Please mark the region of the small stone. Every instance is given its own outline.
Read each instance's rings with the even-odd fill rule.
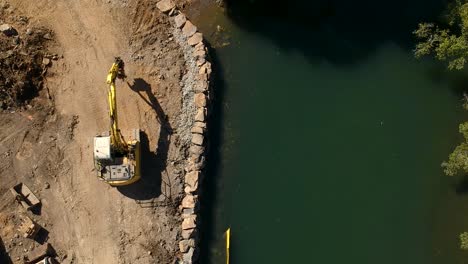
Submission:
[[[43,58],[42,63],[44,66],[49,66],[51,62],[52,61],[48,58]]]
[[[203,135],[197,134],[192,134],[192,142],[193,144],[200,145],[200,146],[203,145],[203,141],[204,139]]]
[[[148,255],[152,255],[152,252],[150,251],[147,252]]]
[[[32,35],[33,33],[32,29],[28,28],[26,31],[27,36],[28,35]]]
[[[205,109],[203,108],[199,108],[197,111],[196,115],[195,116],[195,121],[202,122],[206,121],[205,120]],[[197,134],[201,134],[203,133],[199,133]]]
[[[52,37],[50,33],[47,33],[43,35],[43,38],[48,40],[52,40]]]
[[[8,24],[3,24],[1,25],[0,26],[0,31],[7,36],[14,36],[18,35],[18,33],[15,28]]]
[[[19,238],[19,234],[15,233],[14,237],[17,238]]]
[[[176,8],[175,7],[171,9],[168,15],[171,16],[175,13]]]
[[[196,134],[203,134],[204,132],[203,128],[199,127],[194,127],[196,126],[192,127],[191,132],[191,133]]]
[[[191,35],[194,35],[190,37],[187,42],[189,45],[194,46],[201,42],[202,42],[203,38],[203,37],[202,33],[196,33]]]
[[[185,176],[185,183],[191,187],[192,191],[192,192],[196,191],[198,187],[199,177],[200,172],[198,171],[194,171],[187,173]]]
[[[197,27],[192,24],[188,19],[182,29],[183,34],[187,37],[190,37],[196,33],[197,29]]]
[[[175,6],[174,2],[171,1],[173,0],[162,0],[157,3],[156,6],[161,12],[167,12],[172,10]]]
[[[195,199],[193,195],[187,195],[187,197],[186,195],[182,201],[182,207],[185,208],[194,208],[195,206]]]
[[[47,182],[45,182],[44,189],[49,189],[50,188],[50,184]]]
[[[19,16],[19,19],[18,19],[21,23],[22,21],[22,24],[26,23],[30,20],[26,17],[24,16]]]
[[[205,107],[206,105],[206,95],[202,93],[197,93],[199,94],[195,94],[194,99],[195,105],[198,107]]]
[[[175,20],[175,25],[177,28],[181,28],[185,23],[187,20],[184,14],[181,13],[175,17],[174,22]]]
[[[15,45],[19,45],[20,43],[20,38],[17,36],[16,35],[13,39],[13,44]]]
[[[195,224],[196,217],[194,216],[192,217],[191,217],[183,219],[182,224],[182,228],[183,230],[192,229],[196,227],[196,222]]]

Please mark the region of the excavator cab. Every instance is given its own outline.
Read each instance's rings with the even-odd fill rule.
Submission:
[[[94,164],[99,178],[112,186],[117,186],[128,185],[135,182],[140,179],[140,129],[133,129],[127,142],[125,140],[118,126],[116,98],[116,93],[115,78],[125,79],[124,62],[117,56],[107,76],[107,84],[109,85],[108,96],[110,123],[110,131],[94,137]]]

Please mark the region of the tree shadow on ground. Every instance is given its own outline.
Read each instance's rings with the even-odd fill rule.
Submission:
[[[1,237],[0,238],[0,263],[11,264],[12,262],[12,261],[7,252],[3,241]]]
[[[149,140],[148,136],[145,132],[141,132],[140,145],[141,143],[141,179],[135,183],[127,186],[117,187],[121,193],[130,198],[141,201],[157,198],[163,199],[168,197],[172,194],[166,192],[167,188],[161,189],[162,179],[162,175],[165,171],[167,166],[167,160],[171,137],[173,131],[166,115],[157,99],[152,92],[151,85],[141,78],[135,78],[132,84],[128,83],[129,87],[139,95],[154,111],[158,119],[154,120],[160,124],[160,131],[156,151],[152,152],[149,144]]]
[[[409,1],[405,0],[383,1],[359,0],[355,1],[341,0],[297,0],[281,1],[255,0],[225,0],[226,13],[233,22],[242,29],[268,39],[278,46],[283,51],[290,51],[299,52],[310,61],[324,60],[337,65],[348,65],[358,63],[371,55],[383,44],[392,42],[408,50],[414,49],[415,40],[412,33],[420,22],[428,22],[437,21],[444,9],[446,4],[444,0],[419,0]]]
[[[203,230],[200,234],[200,240],[202,245],[200,248],[199,263],[210,263],[210,250],[215,242],[216,232],[214,222],[215,220],[214,209],[217,197],[217,183],[221,174],[221,163],[223,159],[223,155],[221,147],[223,140],[223,115],[224,117],[223,106],[225,85],[223,69],[220,63],[215,49],[211,48],[210,44],[206,44],[209,50],[210,60],[212,64],[213,72],[211,76],[212,79],[210,83],[214,83],[215,87],[212,94],[213,96],[210,104],[212,108],[210,118],[208,122],[209,143],[205,169],[205,177],[200,185],[202,186],[200,196],[202,202],[200,213],[202,219],[199,230]]]

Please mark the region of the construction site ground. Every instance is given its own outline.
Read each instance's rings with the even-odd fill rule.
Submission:
[[[16,102],[3,98],[0,114],[0,252],[14,263],[21,263],[26,254],[42,243],[50,243],[55,250],[59,263],[133,263],[173,263],[178,247],[176,240],[181,224],[178,207],[183,190],[182,179],[187,147],[179,135],[178,118],[182,110],[181,79],[185,71],[183,52],[172,36],[172,30],[168,18],[157,10],[156,1],[120,0],[90,0],[74,1],[64,0],[4,1],[0,0],[0,24],[9,23],[17,32],[16,38],[0,33],[2,50],[21,51],[28,36],[36,36],[44,42],[37,43],[37,53],[22,53],[25,60],[30,56],[41,64],[43,71],[34,84],[43,87],[35,94],[26,94]],[[93,168],[93,136],[109,130],[106,75],[116,55],[124,59],[127,80],[117,82],[117,101],[120,126],[124,134],[134,128],[141,128],[142,152],[142,179],[134,185],[114,188],[99,180]],[[20,182],[26,184],[41,200],[41,206],[35,214],[24,210],[14,199],[8,189]],[[43,227],[36,240],[24,238],[17,230],[21,215],[29,216]],[[2,72],[17,82],[22,78],[19,72]]]

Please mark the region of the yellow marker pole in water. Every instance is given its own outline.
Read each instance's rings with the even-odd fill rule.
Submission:
[[[226,264],[229,264],[230,256],[230,228],[227,229],[225,235],[226,233]]]

